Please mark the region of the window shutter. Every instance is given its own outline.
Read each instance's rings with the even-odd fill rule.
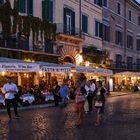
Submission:
[[[64,28],[63,26],[64,29],[64,33],[68,32],[67,31],[67,27],[65,26],[67,26],[66,21],[66,17],[67,9],[65,7],[63,10],[63,24]]]
[[[72,28],[71,26],[73,36],[75,33],[75,12],[72,11],[71,17],[72,15],[72,22],[71,20],[72,24],[71,22]]]
[[[42,19],[45,20],[46,20],[46,0],[43,0],[42,3]]]
[[[26,13],[26,0],[19,0],[19,12],[24,13]]]
[[[99,28],[98,23],[99,22],[95,21],[95,36],[98,36],[98,32]]]
[[[5,2],[2,0],[0,0],[0,6]]]
[[[27,0],[27,12],[28,16],[33,16],[33,0]]]
[[[103,31],[102,27],[102,23],[99,23],[99,37],[102,37],[102,29]]]

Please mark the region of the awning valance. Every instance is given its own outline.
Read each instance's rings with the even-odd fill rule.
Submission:
[[[35,72],[39,71],[39,65],[35,63],[27,62],[26,62],[22,60],[8,58],[2,57],[0,57],[0,71],[3,72]]]
[[[126,77],[139,76],[140,78],[140,72],[132,72],[126,71],[128,72],[122,72],[114,74],[114,77]]]
[[[113,71],[108,69],[100,68],[96,68],[95,70],[95,74],[106,76],[113,75]]]
[[[65,72],[66,73],[71,71],[71,67],[66,66],[59,64],[52,63],[42,62],[38,62],[36,63],[40,65],[40,71],[52,73],[54,72],[55,73],[59,72],[57,73],[61,72]]]

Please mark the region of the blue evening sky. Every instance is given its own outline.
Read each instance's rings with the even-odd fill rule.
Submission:
[[[136,1],[140,3],[140,0],[136,0]]]

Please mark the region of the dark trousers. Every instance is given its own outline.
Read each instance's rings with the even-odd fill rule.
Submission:
[[[10,105],[12,104],[14,108],[15,115],[18,115],[17,108],[17,104],[16,99],[5,99],[5,103],[7,110],[7,112],[10,118],[11,118],[11,114]]]
[[[59,104],[59,96],[58,95],[54,95],[54,98],[55,106],[58,106]]]
[[[89,112],[93,111],[92,110],[93,100],[93,94],[91,93],[89,93],[87,97],[89,108]]]

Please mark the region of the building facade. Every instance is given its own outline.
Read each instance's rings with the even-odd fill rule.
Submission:
[[[112,67],[115,71],[122,71],[126,70],[133,71],[139,71],[140,69],[140,57],[139,53],[140,43],[140,5],[136,1],[124,0],[105,0],[105,2],[103,6],[103,48],[105,48],[109,51],[110,55],[110,58],[113,60]]]
[[[82,0],[81,1],[77,0],[19,0],[10,0],[11,8],[14,9],[16,1],[17,3],[18,14],[23,17],[27,16],[30,17],[34,17],[37,19],[33,19],[29,22],[35,22],[35,25],[30,24],[31,28],[28,32],[28,37],[23,35],[26,33],[24,29],[20,30],[20,24],[18,24],[15,35],[13,38],[5,41],[3,40],[4,26],[0,25],[1,33],[1,43],[0,41],[1,49],[1,56],[5,56],[12,57],[19,51],[19,56],[27,54],[26,56],[27,58],[31,56],[30,53],[33,53],[33,57],[32,59],[40,57],[34,54],[37,54],[44,58],[40,59],[47,62],[50,56],[53,56],[49,59],[56,57],[57,59],[59,56],[59,62],[68,62],[77,64],[81,64],[81,55],[83,51],[83,47],[87,48],[89,46],[93,46],[102,49],[101,27],[102,19],[102,7],[99,6],[92,1]],[[50,35],[54,33],[46,29],[45,31],[43,30],[43,34],[41,37],[41,29],[36,31],[40,23],[39,20],[47,21],[51,24],[55,23],[56,27],[56,36],[55,40],[48,38],[50,39],[45,40],[45,35],[47,36],[44,32],[46,31],[51,32]],[[13,31],[14,25],[14,17],[12,14],[11,27],[9,30]],[[5,4],[6,0],[1,0],[0,3],[1,5]],[[24,19],[21,25],[27,28],[29,26],[24,24]],[[18,33],[22,34],[17,42]],[[27,25],[28,24],[28,20],[26,20]],[[48,28],[53,26],[49,25]],[[12,33],[9,35],[13,35]],[[16,42],[15,44],[12,42]]]

